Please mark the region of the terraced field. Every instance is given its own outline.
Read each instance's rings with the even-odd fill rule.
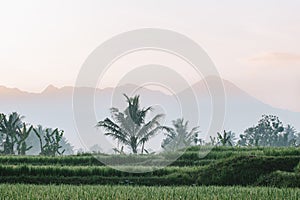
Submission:
[[[66,184],[81,185],[85,184],[104,185],[163,186],[200,186],[204,185],[233,186],[237,185],[244,186],[300,187],[300,175],[299,171],[300,153],[300,148],[242,148],[218,147],[213,149],[206,157],[202,158],[201,153],[203,149],[199,149],[199,147],[194,147],[189,149],[177,160],[167,167],[160,167],[175,156],[170,154],[158,155],[125,156],[123,155],[81,155],[54,157],[30,156],[0,156],[0,183],[60,184]],[[100,158],[115,164],[113,168],[104,165],[94,157]],[[149,171],[146,173],[139,173],[139,172]],[[125,162],[129,165],[121,164]]]

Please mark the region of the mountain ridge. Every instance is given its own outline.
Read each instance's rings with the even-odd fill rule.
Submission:
[[[57,87],[52,84],[50,84],[40,92],[32,92],[24,90],[14,87],[9,87],[2,85],[0,85],[0,97],[3,97],[3,95],[11,95],[15,96],[26,95],[39,95],[48,94],[52,93],[53,94],[61,92],[71,92],[73,93],[74,88],[82,89],[86,89],[93,90],[101,92],[104,92],[108,90],[113,90],[116,88],[112,87],[99,88],[87,87],[83,87],[67,86]],[[273,106],[253,96],[230,81],[225,79],[221,79],[223,83],[225,91],[227,89],[225,93],[226,98],[229,91],[230,95],[231,96],[235,95],[235,97],[240,96],[246,96],[256,100],[268,106],[270,106],[274,108],[296,113],[299,113],[299,111],[291,110],[290,109]],[[203,87],[203,85],[208,82],[209,83],[212,81],[208,79],[212,79],[215,78],[210,76],[195,83],[190,87],[195,88],[201,88],[202,90],[207,89]],[[138,85],[130,84],[126,84],[118,86],[118,88],[125,88],[127,87],[131,88],[135,88],[139,87]],[[161,92],[167,95],[172,96],[164,92],[157,89],[151,89],[146,87],[145,89],[146,89],[153,92]],[[181,91],[175,94],[181,93],[189,88],[186,88]]]
[[[101,136],[95,126],[98,121],[110,116],[109,107],[125,108],[126,101],[122,93],[133,94],[137,86],[130,84],[126,84],[116,88],[112,88],[96,89],[88,87],[83,87],[75,88],[71,86],[66,86],[59,88],[52,86],[48,87],[39,93],[32,93],[13,88],[11,89],[6,87],[0,86],[0,112],[7,114],[16,111],[22,115],[26,116],[25,121],[34,125],[42,124],[46,127],[55,127],[65,130],[65,136],[75,147],[80,148],[84,145],[89,146],[100,143],[103,149],[111,149],[108,144],[112,142]],[[273,107],[257,99],[228,81],[224,81],[226,100],[224,104],[226,111],[224,118],[224,123],[222,129],[231,130],[238,135],[242,133],[247,128],[256,124],[263,114],[268,114],[277,115],[286,124],[292,124],[298,131],[300,127],[300,113]],[[212,111],[211,98],[203,80],[194,85],[196,93],[195,94],[198,100],[197,105],[190,104],[191,98],[182,91],[178,96],[183,97],[185,109],[179,106],[174,95],[169,95],[157,90],[151,90],[143,87],[136,92],[141,95],[141,106],[146,107],[150,105],[154,105],[154,114],[162,113],[166,115],[165,120],[165,125],[171,125],[171,121],[177,118],[183,117],[191,122],[189,127],[199,125],[204,135],[209,133],[209,129]],[[79,98],[85,102],[86,94],[94,94],[94,111],[95,119],[87,119],[83,118],[84,133],[79,133],[74,118],[73,89],[78,89],[80,95]],[[160,149],[160,142],[164,136],[160,135],[148,144]],[[79,109],[79,112],[86,112],[84,107]],[[196,124],[198,118],[199,124]]]

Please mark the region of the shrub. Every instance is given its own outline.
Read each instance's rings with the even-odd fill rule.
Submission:
[[[279,187],[300,187],[300,175],[299,173],[289,172],[276,171],[267,175],[263,175],[258,179],[254,185],[259,186]]]
[[[300,160],[300,157],[295,157],[291,156],[287,157],[261,157],[249,156],[247,157],[237,157],[219,161],[208,166],[203,167],[203,169],[199,171],[197,183],[201,185],[250,185],[254,183],[261,175],[268,174],[277,170],[292,172]]]

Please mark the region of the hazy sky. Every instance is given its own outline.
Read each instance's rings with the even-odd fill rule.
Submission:
[[[38,92],[44,89],[47,85],[52,84],[59,87],[67,85],[73,85],[81,65],[92,51],[103,42],[113,36],[130,30],[148,27],[170,29],[186,35],[202,46],[214,62],[223,78],[229,80],[259,99],[274,106],[296,111],[300,111],[300,6],[300,0],[253,0],[249,1],[231,0],[212,0],[208,1],[194,0],[181,1],[177,0],[117,0],[102,1],[98,0],[43,0],[11,1],[0,0],[0,85],[19,88],[23,90]],[[154,53],[150,56],[138,54],[124,60],[119,63],[135,66],[146,60],[150,62],[154,59],[158,62],[170,63],[175,66],[181,63]],[[118,79],[108,75],[106,85],[113,83],[112,79]],[[143,56],[148,58],[143,60]]]

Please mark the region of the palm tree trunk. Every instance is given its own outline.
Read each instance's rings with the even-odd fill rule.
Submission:
[[[143,140],[141,153],[142,155],[144,151],[144,146],[145,142]]]
[[[137,149],[136,148],[132,148],[133,153],[136,154],[137,154]]]

